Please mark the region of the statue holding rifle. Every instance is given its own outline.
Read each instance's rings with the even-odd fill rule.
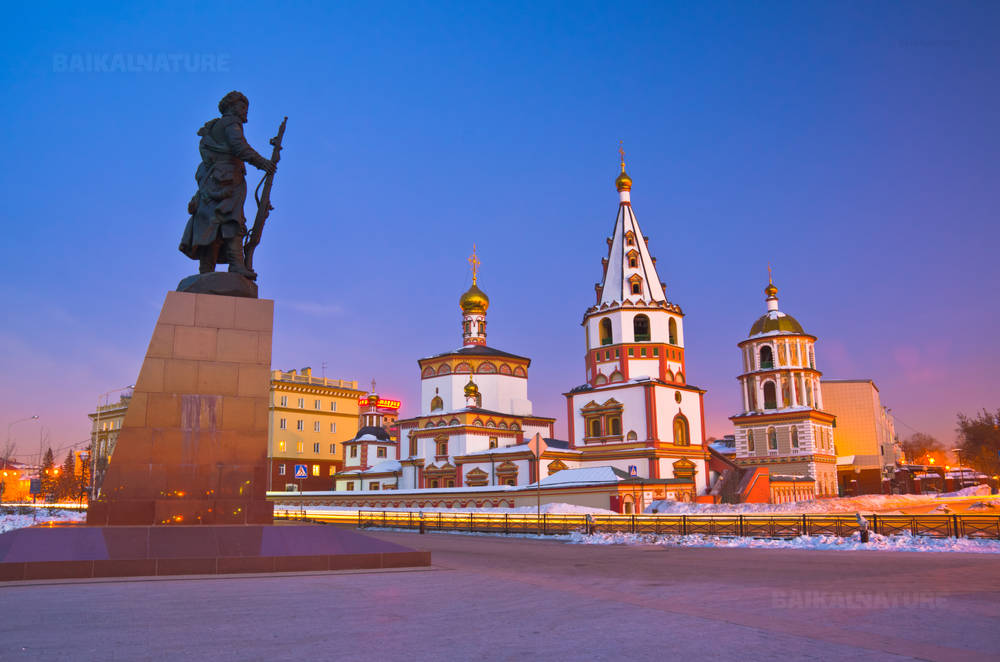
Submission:
[[[189,217],[179,248],[188,257],[198,260],[200,275],[213,273],[217,264],[229,264],[228,271],[253,281],[258,276],[252,269],[253,252],[259,242],[265,221],[271,209],[269,196],[277,163],[279,159],[286,118],[281,124],[277,136],[270,141],[273,147],[271,160],[264,158],[248,144],[244,137],[242,125],[247,122],[249,101],[242,93],[233,90],[219,102],[220,117],[209,121],[197,132],[200,137],[199,149],[202,159],[195,176],[199,188],[188,204]],[[247,193],[245,162],[267,173],[257,188],[258,209],[253,228],[248,232],[243,208]],[[197,276],[183,280],[178,290],[205,291],[196,285]],[[253,293],[244,296],[256,296],[256,286],[251,283]]]

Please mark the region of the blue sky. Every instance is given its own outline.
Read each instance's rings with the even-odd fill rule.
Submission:
[[[415,359],[460,345],[458,298],[470,282],[466,258],[476,242],[483,262],[480,284],[491,298],[489,343],[533,359],[529,391],[538,414],[559,417],[557,431],[565,431],[564,391],[584,381],[582,314],[590,304],[616,210],[617,143],[625,140],[635,210],[671,299],[686,310],[688,381],[705,388],[709,434],[726,434],[738,405],[739,342],[762,310],[767,263],[772,262],[782,307],[818,338],[818,366],[831,378],[874,378],[904,437],[916,429],[952,441],[956,413],[998,406],[997,290],[998,93],[1000,6],[994,3],[317,3],[50,4],[10,7],[0,33],[0,106],[7,168],[0,182],[7,250],[0,269],[6,323],[0,331],[0,422],[38,414],[57,448],[85,439],[98,394],[134,381],[164,294],[197,267],[177,250],[198,157],[196,132],[229,89],[245,91],[251,101],[247,138],[263,153],[282,116],[290,117],[273,199],[275,208],[256,258],[262,296],[276,300],[275,368],[303,368],[365,383],[373,378],[412,415],[420,383]],[[224,70],[133,71],[66,70],[71,57],[221,56]],[[18,443],[36,449],[38,428],[15,426]]]

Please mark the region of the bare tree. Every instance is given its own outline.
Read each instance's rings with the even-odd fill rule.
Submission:
[[[945,449],[941,442],[932,436],[919,432],[912,435],[901,443],[902,448],[905,456],[908,461],[916,463],[928,463],[932,457],[936,463],[942,463],[945,458]]]

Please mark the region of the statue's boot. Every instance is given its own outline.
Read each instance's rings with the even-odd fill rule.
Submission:
[[[204,246],[200,255],[199,266],[199,274],[210,273],[215,271],[221,243],[217,240],[208,246]]]
[[[241,235],[226,240],[229,263],[228,271],[232,273],[236,273],[251,280],[256,280],[258,274],[245,266],[244,251]]]

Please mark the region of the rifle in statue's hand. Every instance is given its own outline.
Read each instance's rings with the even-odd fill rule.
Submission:
[[[248,235],[244,248],[244,255],[246,268],[252,270],[253,253],[260,242],[263,229],[270,212],[273,208],[270,203],[270,195],[274,173],[265,174],[255,190],[255,198],[257,205],[257,213],[251,230]],[[276,166],[280,158],[281,146],[287,120],[286,116],[281,123],[277,135],[269,141],[273,147],[271,161]]]

